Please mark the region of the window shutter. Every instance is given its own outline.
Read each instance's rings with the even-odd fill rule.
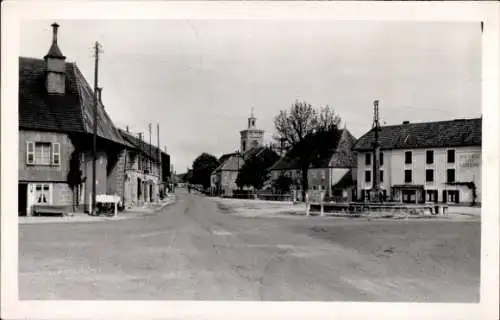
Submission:
[[[59,165],[60,163],[60,144],[58,143],[53,143],[52,146],[52,164],[55,165]]]
[[[29,140],[26,144],[27,155],[26,162],[28,164],[34,164],[35,162],[35,154],[34,150],[35,146],[34,147],[34,142],[30,141]]]

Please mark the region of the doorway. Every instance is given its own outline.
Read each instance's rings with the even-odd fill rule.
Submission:
[[[26,216],[27,214],[27,187],[28,185],[23,183],[19,183],[18,186],[18,215],[21,216]]]
[[[414,190],[402,190],[402,202],[405,203],[415,203],[416,201],[416,191]]]

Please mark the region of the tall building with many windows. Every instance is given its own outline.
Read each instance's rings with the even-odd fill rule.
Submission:
[[[482,118],[456,120],[420,123],[410,123],[406,121],[399,125],[383,126],[379,132],[381,153],[380,158],[380,185],[385,198],[408,203],[434,202],[455,203],[469,203],[481,201],[481,141]],[[357,184],[358,194],[360,201],[369,198],[369,191],[372,187],[373,175],[373,149],[374,131],[370,130],[358,140],[354,147],[357,152],[358,171]]]

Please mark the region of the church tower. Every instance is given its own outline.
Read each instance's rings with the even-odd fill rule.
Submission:
[[[256,147],[260,147],[264,145],[263,141],[264,135],[264,130],[260,130],[256,128],[256,117],[254,116],[253,107],[251,113],[248,119],[248,124],[247,129],[240,131],[241,139],[240,151],[243,153],[251,149]]]

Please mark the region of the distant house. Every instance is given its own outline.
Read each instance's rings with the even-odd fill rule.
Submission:
[[[350,200],[356,198],[356,155],[352,148],[357,141],[347,129],[341,129],[336,139],[331,140],[324,157],[315,159],[308,170],[308,185],[311,190],[325,190],[325,197],[341,200],[339,199]],[[281,176],[286,176],[290,178],[294,181],[293,187],[300,192],[302,177],[302,172],[300,168],[298,157],[291,156],[291,152],[288,152],[270,168],[271,172],[271,177],[275,181]]]
[[[125,177],[122,197],[126,207],[130,207],[150,203],[157,202],[161,193],[165,191],[164,178],[162,171],[167,166],[169,174],[170,162],[170,156],[157,147],[145,142],[140,134],[138,138],[127,131],[119,130],[123,138],[133,147],[127,148],[123,158],[124,171]],[[163,160],[168,163],[162,163]]]
[[[212,172],[211,177],[211,186],[215,194],[219,195],[228,196],[232,196],[233,190],[237,189],[236,181],[239,171],[244,163],[244,159],[243,155],[238,152],[223,154],[219,159],[220,165]]]
[[[410,123],[406,121],[399,125],[382,126],[379,135],[381,152],[380,167],[381,188],[387,197],[397,201],[414,203],[419,202],[470,203],[474,201],[474,192],[479,203],[481,192],[481,146],[482,118],[474,119],[460,119],[444,121],[417,123]],[[358,140],[354,148],[358,153],[358,193],[361,199],[369,198],[369,191],[372,186],[373,152],[371,145],[374,140],[374,131],[370,130]]]
[[[20,215],[33,214],[33,206],[57,206],[69,211],[74,203],[81,209],[88,209],[91,197],[92,179],[92,157],[94,93],[75,63],[68,63],[59,48],[57,41],[58,24],[53,24],[53,40],[50,48],[44,59],[19,57],[19,182],[18,186],[19,198],[18,206]],[[120,194],[121,178],[118,162],[121,152],[131,145],[124,140],[112,122],[99,99],[97,107],[97,135],[96,194]],[[80,170],[82,180],[73,186],[70,178]]]

